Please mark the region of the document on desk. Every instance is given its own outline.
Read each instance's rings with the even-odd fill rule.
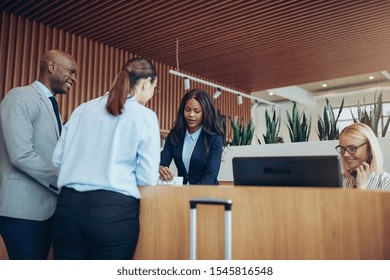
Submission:
[[[158,185],[168,185],[179,186],[183,186],[183,177],[176,176],[172,179],[174,180],[169,181],[165,181],[160,179],[158,181]]]

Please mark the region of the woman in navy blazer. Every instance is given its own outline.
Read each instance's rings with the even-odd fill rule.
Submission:
[[[161,179],[167,181],[173,180],[173,173],[168,169],[173,158],[178,171],[178,176],[183,177],[183,184],[219,185],[217,178],[220,167],[223,148],[225,145],[224,132],[219,118],[210,95],[206,92],[199,89],[193,89],[185,94],[179,107],[176,120],[165,142],[164,148],[161,154],[161,158],[159,171]]]

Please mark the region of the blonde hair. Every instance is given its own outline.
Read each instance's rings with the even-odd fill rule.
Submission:
[[[380,147],[379,143],[376,136],[372,130],[368,125],[361,123],[353,123],[342,130],[340,134],[340,138],[344,136],[347,136],[362,140],[367,142],[369,146],[369,151],[372,155],[372,159],[370,165],[370,169],[378,175],[383,172],[383,156]],[[347,170],[345,158],[341,157],[341,162],[343,170]]]

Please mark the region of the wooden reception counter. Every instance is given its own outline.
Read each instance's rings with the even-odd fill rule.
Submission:
[[[232,200],[232,253],[233,259],[390,259],[390,192],[324,188],[300,188],[209,186],[190,186],[186,187],[159,186],[142,188],[141,213],[141,233],[135,258],[140,259],[189,259],[189,198],[213,196]],[[199,205],[197,209],[197,258],[202,259],[223,259],[224,241],[224,208],[220,206]]]
[[[141,203],[141,233],[135,256],[136,259],[189,259],[189,221],[190,215],[189,198],[212,196],[233,200],[232,215],[232,259],[390,259],[390,192],[321,188],[301,188],[210,186],[187,186],[183,187],[165,186],[141,187],[142,198]],[[224,208],[220,206],[199,205],[197,209],[197,259],[224,259]],[[6,258],[3,244],[0,244],[0,258]]]

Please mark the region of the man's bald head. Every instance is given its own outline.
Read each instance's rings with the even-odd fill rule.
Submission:
[[[43,55],[40,61],[40,74],[47,70],[44,68],[47,68],[49,62],[52,61],[58,63],[60,63],[64,61],[65,60],[69,60],[75,63],[76,63],[76,61],[73,56],[61,50],[53,49],[54,50],[50,50]]]
[[[61,50],[50,50],[42,56],[40,63],[40,68],[39,81],[43,83],[47,87],[51,90],[54,95],[58,93],[67,93],[77,79],[77,74],[78,68],[77,63],[74,57],[67,53]]]

